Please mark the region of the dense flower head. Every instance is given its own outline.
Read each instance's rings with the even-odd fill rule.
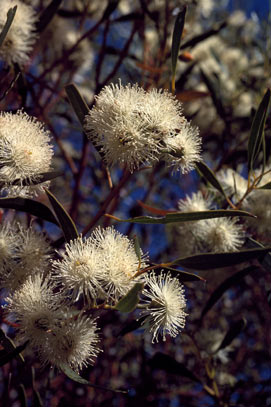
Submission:
[[[85,129],[88,136],[99,149],[108,165],[119,163],[125,165],[132,171],[143,163],[151,164],[165,156],[166,161],[176,169],[186,172],[194,168],[195,164],[200,158],[199,154],[201,141],[198,135],[198,130],[190,125],[182,114],[182,107],[175,97],[167,91],[153,89],[147,92],[136,84],[124,86],[120,83],[115,85],[105,86],[96,99],[96,104],[85,118]]]
[[[77,372],[89,364],[94,364],[95,358],[101,350],[98,347],[99,337],[97,331],[98,330],[96,320],[81,313],[77,315],[74,313],[67,311],[63,312],[62,319],[59,320],[57,325],[51,328],[53,330],[46,343],[46,346],[43,346],[40,351],[40,357],[44,363],[48,363],[61,369],[62,366],[68,365]]]
[[[64,365],[69,365],[73,370],[77,371],[83,367],[94,362],[94,358],[100,351],[97,346],[98,338],[96,321],[92,318],[86,316],[71,308],[68,309],[64,304],[64,299],[61,293],[55,293],[55,285],[49,277],[44,278],[40,273],[31,277],[17,290],[12,295],[7,298],[7,304],[6,309],[15,316],[16,321],[19,325],[18,332],[18,340],[21,342],[29,341],[29,345],[38,355],[43,365],[48,363],[60,368]]]
[[[10,28],[4,41],[0,49],[0,57],[9,65],[16,63],[21,66],[25,65],[29,59],[29,55],[32,49],[37,36],[35,32],[35,25],[38,20],[38,16],[30,5],[25,4],[19,0],[1,0],[0,27],[0,31],[2,31],[6,21],[8,10],[17,5],[16,13]]]
[[[144,327],[152,333],[153,337],[152,342],[158,342],[158,336],[161,334],[164,341],[166,340],[166,333],[173,337],[176,337],[185,325],[185,318],[187,314],[184,311],[186,304],[186,300],[184,294],[184,288],[177,278],[173,278],[170,273],[165,274],[163,271],[158,275],[154,272],[150,272],[145,278],[145,287],[143,291],[144,301],[146,307],[140,314],[145,317],[144,322]]]
[[[203,219],[198,221],[188,222],[184,222],[178,229],[178,238],[177,242],[179,253],[184,256],[186,256],[201,252],[228,252],[237,251],[244,243],[245,234],[244,231],[243,226],[238,224],[238,218],[227,218],[223,217],[221,218]],[[211,209],[212,205],[212,201],[210,197],[205,197],[200,191],[179,201],[178,206],[181,211],[186,212],[206,211]]]
[[[137,280],[135,276],[137,272],[147,266],[148,257],[141,252],[141,259],[138,258],[133,241],[129,240],[128,238],[117,231],[112,227],[108,227],[104,229],[97,227],[91,235],[91,237],[98,250],[100,258],[100,266],[103,271],[103,277],[102,282],[104,291],[106,292],[107,300],[115,302],[129,291]]]
[[[98,251],[90,238],[85,238],[79,237],[76,239],[71,241],[65,245],[65,252],[61,254],[61,260],[56,260],[52,262],[56,280],[63,284],[64,289],[67,293],[71,292],[71,296],[72,300],[77,301],[81,295],[84,299],[84,300],[89,303],[95,302],[98,297],[102,295],[103,291],[102,284],[102,279],[104,275],[104,271],[101,266],[101,260]]]
[[[2,256],[3,266],[1,272],[1,280],[0,287],[12,292],[22,285],[30,275],[34,275],[39,272],[44,273],[48,272],[50,264],[49,260],[51,255],[52,250],[50,245],[45,236],[41,233],[37,231],[31,226],[28,228],[19,223],[10,224],[9,222],[1,226],[0,233],[2,244],[3,258]]]
[[[44,185],[48,185],[48,182],[35,185],[39,180],[40,174],[47,172],[50,169],[53,152],[53,148],[50,142],[49,132],[45,130],[43,124],[35,118],[31,116],[19,109],[16,114],[1,112],[0,117],[0,182],[2,187],[10,195],[35,195],[42,191]]]

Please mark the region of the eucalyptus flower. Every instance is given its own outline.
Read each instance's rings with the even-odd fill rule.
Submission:
[[[1,0],[0,27],[0,32],[1,32],[6,22],[7,14],[10,8],[17,6],[16,13],[10,28],[4,41],[0,49],[0,57],[5,61],[8,66],[16,63],[21,66],[25,65],[29,59],[29,55],[37,38],[36,28],[36,24],[38,20],[38,16],[30,5],[25,4],[19,0]]]

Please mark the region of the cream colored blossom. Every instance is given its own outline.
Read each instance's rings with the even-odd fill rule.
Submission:
[[[155,89],[146,92],[137,85],[122,86],[120,82],[116,85],[106,86],[96,98],[96,104],[85,118],[85,129],[88,136],[99,149],[108,165],[119,163],[125,165],[132,171],[144,163],[150,164],[165,157],[166,161],[176,169],[186,172],[195,167],[195,161],[199,161],[200,140],[197,129],[193,129],[182,114],[182,107],[175,97],[168,92]]]
[[[158,275],[154,272],[152,272],[145,277],[145,282],[146,284],[143,293],[145,297],[144,303],[146,304],[146,308],[141,313],[141,315],[146,317],[144,321],[144,325],[148,331],[152,333],[153,337],[152,342],[158,342],[158,338],[161,333],[164,342],[166,339],[166,333],[173,337],[176,337],[185,325],[185,318],[187,314],[184,311],[186,304],[184,293],[184,288],[177,278],[173,278],[170,273],[162,273]]]
[[[50,142],[49,132],[45,130],[43,124],[23,111],[19,110],[16,114],[1,112],[0,115],[0,182],[3,189],[10,195],[34,195],[43,191],[43,185],[48,186],[48,182],[41,184],[33,185],[39,181],[40,174],[50,171],[53,148]]]
[[[29,56],[37,37],[35,26],[38,20],[38,16],[30,5],[25,4],[19,0],[1,0],[0,27],[1,32],[6,21],[8,10],[17,5],[16,13],[13,21],[5,39],[0,49],[0,57],[9,65],[16,63],[21,66],[25,65],[29,61]]]
[[[86,239],[80,237],[71,241],[65,245],[65,251],[62,255],[61,260],[56,260],[52,262],[55,278],[59,282],[61,283],[66,294],[71,296],[72,301],[77,301],[82,296],[85,302],[90,303],[96,302],[97,298],[104,295],[104,292],[102,286],[102,280],[105,273],[101,265],[101,256],[90,238]]]
[[[112,227],[109,227],[104,229],[100,228],[95,229],[91,236],[91,238],[97,249],[100,259],[100,267],[103,272],[102,281],[103,289],[106,294],[107,300],[114,303],[121,297],[125,295],[133,286],[138,279],[134,277],[139,270],[147,266],[148,257],[141,252],[141,260],[138,259],[133,242]]]

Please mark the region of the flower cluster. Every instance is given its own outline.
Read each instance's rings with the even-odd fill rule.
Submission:
[[[3,112],[0,113],[0,184],[2,189],[6,191],[8,195],[15,195],[27,196],[36,195],[43,191],[43,186],[48,186],[48,182],[40,183],[42,174],[46,172],[50,169],[53,152],[53,147],[50,142],[50,137],[49,132],[45,130],[43,124],[35,118],[31,116],[19,109],[15,114]]]
[[[151,164],[156,161],[163,159],[176,170],[186,173],[195,167],[195,163],[200,160],[200,152],[201,142],[197,128],[193,128],[182,114],[182,106],[174,96],[168,92],[154,89],[148,92],[137,85],[130,85],[124,86],[120,84],[106,86],[96,98],[96,103],[85,119],[85,129],[88,136],[102,153],[107,164],[112,165],[118,162],[128,167],[131,172],[143,163]]]
[[[239,250],[243,246],[245,234],[242,226],[238,224],[238,218],[223,218],[205,219],[197,221],[185,222],[179,227],[178,234],[178,251],[185,256],[191,254],[202,252],[227,252]],[[178,206],[181,212],[207,211],[211,209],[212,203],[210,197],[206,197],[199,191],[184,199],[179,201]]]
[[[7,14],[10,8],[17,6],[16,13],[10,28],[4,41],[0,49],[0,57],[5,61],[8,66],[16,63],[21,66],[25,65],[28,62],[30,53],[37,37],[35,30],[35,25],[38,20],[38,16],[30,5],[26,5],[20,0],[5,0],[1,2],[0,27],[0,32],[1,32],[6,22]]]

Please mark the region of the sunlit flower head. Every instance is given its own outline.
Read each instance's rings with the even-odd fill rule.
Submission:
[[[61,283],[66,293],[70,295],[73,301],[77,301],[82,296],[85,302],[90,303],[96,302],[97,298],[103,295],[102,282],[104,277],[105,271],[102,267],[102,260],[98,251],[90,238],[86,239],[79,237],[76,239],[71,241],[65,245],[65,251],[62,255],[62,259],[53,261],[52,264],[54,271],[55,279]]]
[[[141,252],[141,258],[140,262],[136,253],[134,243],[125,236],[118,232],[112,226],[104,229],[100,228],[95,229],[91,236],[91,238],[96,246],[99,253],[101,263],[100,266],[103,271],[103,279],[102,284],[108,300],[114,302],[127,293],[133,286],[137,280],[135,277],[136,273],[141,269],[147,266],[148,257]]]
[[[166,158],[167,162],[184,173],[195,167],[194,163],[199,159],[200,141],[197,129],[193,129],[182,114],[182,107],[175,97],[168,92],[154,89],[148,92],[136,85],[123,86],[119,84],[106,86],[96,98],[96,104],[85,118],[85,129],[88,136],[100,150],[109,166],[118,163],[126,165],[132,171],[143,163],[151,164],[161,158],[162,154],[173,151],[174,157],[167,153]]]
[[[144,321],[144,325],[148,331],[152,333],[153,337],[152,342],[157,342],[160,334],[165,342],[167,333],[172,337],[176,337],[185,325],[185,318],[187,314],[184,311],[186,304],[186,300],[184,294],[184,288],[177,278],[173,278],[170,273],[162,273],[158,275],[154,272],[152,272],[145,277],[145,287],[143,291],[145,298],[146,309],[141,312],[141,315],[146,317]]]
[[[16,249],[18,242],[17,230],[16,229],[13,224],[7,223],[2,223],[0,226],[0,256],[1,278],[4,269],[9,268],[10,263],[14,257],[14,253]]]
[[[1,112],[0,115],[0,179],[1,187],[10,195],[33,195],[43,191],[43,185],[48,186],[48,182],[42,184],[34,185],[39,179],[41,174],[50,170],[53,148],[50,142],[49,132],[45,130],[43,124],[23,111],[19,110],[16,114]]]
[[[165,143],[169,152],[165,154],[165,160],[169,166],[173,168],[173,171],[179,171],[184,174],[194,169],[197,162],[201,161],[201,139],[199,136],[199,131],[197,127],[192,127],[190,123],[187,122],[175,135],[166,138]]]
[[[52,331],[47,341],[40,351],[40,357],[43,363],[48,363],[61,369],[61,367],[67,365],[77,372],[86,366],[94,364],[95,358],[101,350],[98,346],[99,338],[97,331],[97,327],[96,320],[81,313],[78,315],[68,311],[63,313],[62,317],[55,326],[50,327]]]
[[[35,26],[38,20],[38,16],[30,5],[25,4],[19,0],[1,0],[0,27],[1,32],[6,21],[8,10],[17,5],[16,13],[13,21],[5,39],[0,49],[0,57],[9,65],[16,63],[21,66],[25,65],[29,59],[29,55],[32,50],[34,44],[37,37]]]

